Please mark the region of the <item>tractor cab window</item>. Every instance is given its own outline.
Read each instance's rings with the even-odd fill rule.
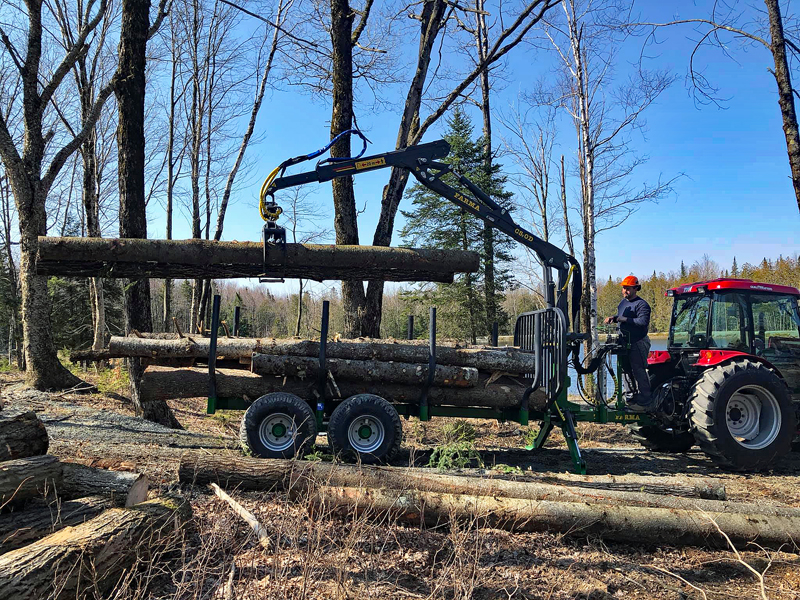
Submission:
[[[749,321],[747,303],[744,295],[737,293],[715,293],[712,311],[711,337],[708,341],[708,347],[748,352],[750,351]]]
[[[707,347],[707,332],[711,297],[704,295],[693,295],[691,296],[679,296],[675,301],[668,345],[672,347],[690,347],[703,348]]]
[[[771,294],[759,294],[751,296],[751,301],[754,329],[753,353],[767,357],[778,357],[788,355],[800,354],[800,318],[797,300],[794,296]]]

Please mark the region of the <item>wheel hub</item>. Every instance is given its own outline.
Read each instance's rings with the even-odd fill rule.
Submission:
[[[265,418],[261,423],[259,427],[259,438],[262,444],[269,450],[275,452],[281,452],[291,447],[294,442],[297,431],[293,420],[288,414],[282,413],[272,413]]]
[[[773,394],[765,389],[757,386],[748,386],[740,389],[730,398],[726,412],[726,423],[730,434],[739,444],[751,450],[756,450],[766,447],[774,441],[780,430],[782,418],[779,405]]]
[[[370,415],[364,415],[353,420],[348,428],[348,440],[352,448],[356,451],[363,454],[368,454],[376,451],[383,443],[385,439],[385,433],[383,425],[380,420]]]

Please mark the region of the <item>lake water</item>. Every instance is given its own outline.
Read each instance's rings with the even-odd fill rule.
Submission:
[[[655,338],[651,337],[651,351],[660,350],[666,350],[667,338],[663,337]],[[574,370],[575,369],[569,368],[569,375],[571,379],[572,385],[571,385],[568,393],[572,395],[578,395],[579,393],[577,382],[577,375]],[[616,356],[610,356],[610,362],[616,373]],[[611,392],[611,388],[614,382],[608,381],[608,385],[609,391],[606,395]],[[605,337],[601,336],[601,341]],[[610,376],[606,378],[610,380]]]

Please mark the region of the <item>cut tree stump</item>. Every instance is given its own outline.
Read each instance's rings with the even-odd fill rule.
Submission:
[[[535,371],[535,355],[513,348],[488,348],[480,347],[458,348],[447,345],[437,345],[436,352],[437,364],[473,368],[488,372],[531,373]],[[407,363],[428,365],[429,351],[427,345],[404,342],[392,342],[366,338],[358,340],[329,341],[326,346],[326,356],[330,359]],[[109,340],[108,355],[115,357],[174,358],[188,357],[197,358],[209,358],[210,338],[191,336],[175,339],[166,339],[114,336]],[[319,341],[290,339],[260,338],[221,338],[217,342],[217,357],[230,359],[249,358],[254,354],[264,354],[276,356],[295,356],[318,357],[320,349]]]
[[[264,250],[261,242],[219,242],[204,240],[173,240],[55,237],[40,236],[37,260],[37,274],[67,277],[167,278],[176,279],[256,277],[264,273]],[[479,265],[478,254],[466,251],[335,245],[319,245],[286,243],[285,252],[276,246],[267,249],[267,267],[271,276],[324,280],[362,280],[452,282],[454,273],[477,272]]]
[[[11,460],[0,463],[0,507],[7,505],[16,505],[30,498],[52,493],[61,488],[62,478],[62,465],[55,456],[45,455]]]
[[[110,498],[116,506],[130,507],[146,500],[148,495],[149,481],[146,476],[138,473],[100,469],[74,463],[62,463],[62,485],[59,491],[59,496],[70,499],[93,495],[99,495]]]
[[[800,550],[796,543],[800,538],[800,517],[774,516],[760,514],[710,513],[704,511],[638,507],[622,505],[611,506],[574,502],[537,501],[523,499],[425,492],[324,486],[317,489],[313,498],[320,513],[327,514],[341,509],[384,519],[387,512],[400,521],[415,525],[438,526],[449,522],[452,518],[469,523],[517,532],[550,531],[573,537],[600,536],[604,539],[653,546],[671,545],[675,546],[688,545],[728,547],[725,537],[718,532],[717,525],[739,549],[751,542],[770,548],[791,552]]]
[[[428,381],[428,365],[392,362],[357,360],[331,358],[326,361],[327,371],[337,380],[353,380],[376,383],[382,382],[421,386]],[[319,373],[319,359],[310,357],[280,356],[265,354],[258,354],[253,356],[251,364],[251,372],[265,376],[275,376],[282,375],[304,379],[317,377]],[[446,387],[474,387],[478,382],[479,374],[477,369],[470,367],[460,367],[436,365],[432,385]]]
[[[47,431],[44,425],[35,412],[11,409],[0,412],[0,461],[43,455],[47,453],[49,442]]]
[[[287,392],[316,403],[315,381],[295,378],[263,377],[240,369],[216,369],[217,398],[246,398],[252,401],[267,393],[278,392]],[[431,387],[428,393],[428,401],[430,405],[502,408],[519,406],[525,387],[515,379],[503,377],[487,386],[487,376],[482,375],[474,388],[459,388]],[[175,369],[155,366],[151,366],[146,369],[141,382],[141,398],[149,400],[207,397],[209,381],[207,368],[187,368]],[[421,386],[394,384],[380,382],[337,380],[335,389],[328,381],[328,393],[331,398],[344,398],[363,393],[375,394],[391,402],[417,404],[420,398]],[[541,409],[547,401],[544,392],[540,390],[531,395],[529,405],[533,410]]]
[[[39,502],[37,506],[26,505],[24,509],[0,515],[0,554],[22,547],[66,527],[81,524],[113,506],[111,499],[101,496],[91,496],[74,500],[65,501]]]
[[[176,530],[188,519],[190,512],[189,504],[180,498],[162,497],[128,508],[111,509],[80,525],[66,528],[26,546],[0,555],[0,600],[27,600],[76,598],[86,592],[102,594],[119,583],[120,577],[132,567],[137,560],[158,560],[158,555],[173,543],[180,544]]]

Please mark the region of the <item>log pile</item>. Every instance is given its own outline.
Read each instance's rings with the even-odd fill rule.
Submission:
[[[223,488],[242,490],[288,491],[290,497],[305,504],[310,503],[326,514],[357,512],[383,521],[388,513],[399,521],[414,525],[440,526],[454,519],[515,532],[550,531],[574,537],[597,535],[610,540],[654,546],[665,545],[690,545],[727,547],[729,541],[742,548],[751,541],[765,547],[800,552],[800,509],[762,504],[751,504],[704,498],[674,496],[669,478],[626,477],[621,489],[609,488],[610,479],[575,476],[559,485],[542,482],[542,478],[519,481],[443,474],[421,469],[336,465],[323,463],[213,456],[192,451],[182,456],[178,472],[180,481],[189,484],[216,484]],[[713,482],[701,479],[693,487],[684,480],[677,485],[694,489],[687,493],[724,498],[724,492]],[[636,478],[642,491],[629,491]],[[584,485],[576,487],[577,479]]]
[[[467,251],[359,246],[299,244],[287,243],[283,252],[278,246],[268,247],[266,257],[261,242],[228,242],[193,239],[173,240],[55,237],[40,236],[36,266],[37,274],[67,277],[167,278],[176,279],[257,277],[265,272],[265,257],[268,276],[318,280],[359,280],[452,282],[454,274],[477,272],[480,259],[476,253]]]
[[[108,589],[139,559],[152,558],[167,548],[176,529],[185,522],[189,508],[180,498],[164,497],[148,500],[149,483],[146,477],[137,473],[111,471],[65,462],[47,454],[48,439],[45,427],[33,412],[0,410],[0,599],[76,598]]]
[[[217,360],[228,360],[228,367],[216,369],[217,397],[256,399],[265,394],[279,391],[288,392],[314,402],[318,393],[320,342],[311,340],[291,339],[220,337],[217,342]],[[326,394],[331,398],[346,398],[359,393],[375,394],[395,403],[416,404],[428,379],[428,346],[419,343],[368,339],[330,341],[326,347]],[[534,356],[514,348],[460,347],[450,342],[436,347],[436,365],[428,398],[430,405],[501,408],[518,407],[527,384],[521,377],[535,371]],[[208,394],[208,369],[190,366],[176,368],[175,361],[190,360],[209,361],[210,339],[202,336],[140,336],[112,337],[106,349],[102,350],[102,358],[138,357],[150,361],[141,383],[142,397],[151,400],[202,397]],[[530,409],[542,408],[545,402],[543,391],[530,397]],[[90,354],[73,355],[73,360],[92,358]],[[241,368],[230,368],[230,363],[241,364]]]

